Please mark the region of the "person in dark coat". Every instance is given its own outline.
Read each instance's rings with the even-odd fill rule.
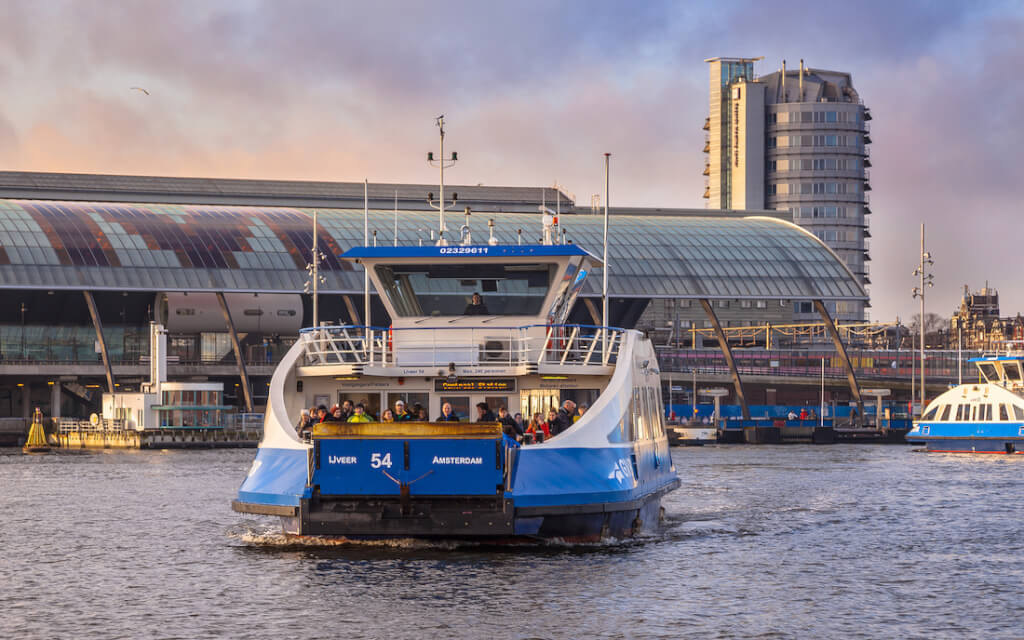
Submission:
[[[558,411],[558,415],[554,423],[550,429],[553,436],[560,434],[568,429],[573,425],[576,408],[576,404],[570,400],[566,400]]]
[[[520,425],[516,423],[513,417],[509,413],[505,406],[501,406],[499,409],[498,421],[506,428],[510,428],[515,436],[520,437],[524,435],[524,431]]]
[[[476,405],[478,416],[476,422],[497,422],[497,418],[485,402],[481,402]]]
[[[482,300],[482,296],[478,293],[474,293],[472,296],[471,301],[465,308],[463,315],[488,315],[489,312]]]

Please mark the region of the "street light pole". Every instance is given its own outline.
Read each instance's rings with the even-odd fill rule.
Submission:
[[[609,270],[608,257],[609,204],[609,183],[610,153],[605,153],[605,195],[603,229],[602,302],[602,329],[604,338],[603,345],[603,362],[607,362],[608,356],[608,318],[609,314],[608,285],[608,274]]]
[[[922,222],[920,230],[920,259],[918,267],[914,271],[913,275],[919,277],[919,285],[913,289],[913,297],[920,298],[920,313],[919,320],[920,342],[920,398],[921,410],[924,410],[926,397],[925,382],[925,286],[933,287],[933,274],[925,273],[926,269],[934,265],[930,253],[925,251],[925,226]]]
[[[428,205],[439,210],[439,234],[437,245],[442,247],[448,243],[445,237],[446,228],[445,219],[445,193],[444,170],[454,166],[458,159],[457,152],[452,152],[449,160],[444,158],[444,140],[445,136],[444,121],[444,115],[436,117],[436,124],[439,128],[440,142],[439,148],[440,156],[436,161],[432,152],[428,152],[427,158],[428,163],[439,168],[440,191],[438,205],[433,203],[433,194],[428,194]],[[456,204],[457,194],[453,193],[452,206]]]

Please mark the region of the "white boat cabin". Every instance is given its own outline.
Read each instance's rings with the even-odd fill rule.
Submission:
[[[398,400],[425,407],[431,420],[440,415],[442,403],[450,403],[460,420],[476,420],[475,406],[483,402],[493,411],[504,405],[511,414],[522,413],[526,422],[533,412],[545,413],[567,398],[590,404],[608,381],[626,333],[621,329],[565,323],[589,273],[602,262],[576,245],[360,247],[345,252],[342,259],[364,265],[392,321],[390,326],[324,326],[305,329],[300,336],[305,350],[294,371],[304,407],[339,404],[346,400],[363,403],[370,414],[378,417]]]

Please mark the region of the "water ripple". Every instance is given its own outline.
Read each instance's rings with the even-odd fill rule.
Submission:
[[[1024,593],[1024,510],[1019,499],[1024,457],[919,454],[900,446],[769,447],[717,446],[672,451],[684,485],[667,497],[665,529],[635,539],[586,545],[557,543],[494,546],[465,541],[426,542],[417,540],[362,542],[284,536],[272,520],[232,514],[228,505],[251,461],[252,451],[81,452],[29,457],[0,449],[0,484],[4,489],[4,517],[0,521],[0,637],[7,638],[272,638],[285,637],[406,638],[737,638],[1024,637],[1024,616],[1018,606]]]

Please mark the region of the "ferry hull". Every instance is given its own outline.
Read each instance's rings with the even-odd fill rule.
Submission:
[[[1024,438],[940,438],[927,440],[915,439],[910,441],[925,444],[925,450],[931,452],[958,453],[1016,454],[1024,454]]]
[[[469,500],[418,500],[405,504],[388,498],[330,502],[330,510],[317,510],[315,501],[306,500],[289,515],[281,517],[283,531],[289,535],[347,538],[351,539],[434,538],[474,539],[489,542],[557,539],[572,542],[594,542],[611,538],[626,538],[658,529],[662,517],[661,496],[678,486],[678,481],[639,500],[619,504],[571,505],[555,508],[515,508],[510,500],[484,502]]]

